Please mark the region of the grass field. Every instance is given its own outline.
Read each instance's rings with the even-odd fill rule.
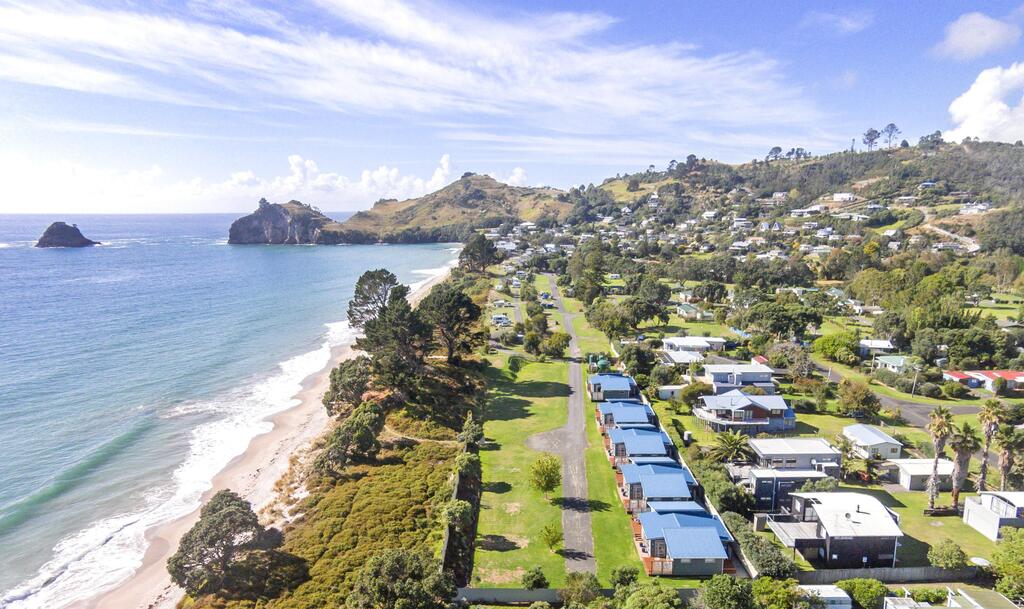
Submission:
[[[543,363],[526,361],[515,375],[509,369],[507,356],[498,355],[491,358],[493,366],[488,373],[488,399],[484,417],[484,427],[487,445],[480,453],[483,471],[483,488],[472,584],[478,586],[517,587],[523,573],[534,566],[540,566],[554,587],[564,582],[564,560],[549,550],[539,541],[539,532],[546,524],[561,528],[561,509],[529,485],[529,467],[539,454],[525,446],[528,436],[565,425],[567,417],[567,363],[559,361]],[[557,490],[552,497],[560,496]]]

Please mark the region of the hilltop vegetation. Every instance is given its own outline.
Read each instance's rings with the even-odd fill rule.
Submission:
[[[488,176],[468,173],[458,180],[440,190],[417,199],[379,201],[369,210],[359,212],[340,225],[338,230],[376,235],[383,241],[399,243],[433,241],[465,241],[478,228],[494,228],[505,222],[532,221],[557,221],[566,219],[571,209],[562,191],[550,188],[515,187],[504,184]]]

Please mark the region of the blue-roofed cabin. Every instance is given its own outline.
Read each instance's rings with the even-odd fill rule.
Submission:
[[[605,439],[605,447],[611,463],[615,466],[629,462],[631,458],[642,457],[676,457],[676,449],[668,435],[662,430],[610,428]]]
[[[732,570],[730,548],[734,539],[720,520],[705,510],[682,513],[660,513],[651,511],[639,514],[634,521],[634,530],[641,559],[648,575],[687,576],[710,576]]]
[[[587,383],[587,390],[591,400],[596,402],[621,400],[626,401],[641,401],[640,389],[631,376],[623,374],[613,373],[603,373],[589,376]]]
[[[596,407],[596,417],[602,434],[606,433],[607,429],[614,427],[626,428],[631,427],[648,426],[652,429],[656,428],[657,417],[650,405],[637,402],[603,402]]]
[[[703,500],[702,490],[688,467],[677,463],[670,465],[659,464],[639,465],[631,463],[620,464],[619,493],[627,512],[634,513],[648,510],[650,501],[663,502],[691,502]],[[660,478],[664,476],[671,476],[663,481],[654,480],[650,477]],[[652,495],[652,493],[668,493],[665,495]]]

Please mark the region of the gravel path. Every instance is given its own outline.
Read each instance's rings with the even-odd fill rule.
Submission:
[[[568,400],[568,421],[564,427],[527,437],[526,444],[531,449],[558,454],[562,459],[562,520],[564,540],[562,553],[566,561],[567,570],[595,573],[596,567],[593,552],[594,544],[591,523],[589,497],[584,454],[588,446],[582,384],[583,378],[580,360],[581,354],[569,314],[565,308],[554,277],[549,275],[551,293],[563,318],[563,326],[570,336],[568,382],[570,389]]]

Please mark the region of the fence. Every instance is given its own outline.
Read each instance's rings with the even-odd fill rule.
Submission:
[[[830,584],[843,579],[862,578],[869,578],[876,579],[884,583],[943,582],[960,582],[972,580],[977,576],[978,572],[976,568],[970,567],[959,569],[944,569],[936,567],[924,566],[920,567],[870,568],[840,569],[829,569],[814,571],[800,571],[794,577],[802,584],[813,584],[817,585]]]

